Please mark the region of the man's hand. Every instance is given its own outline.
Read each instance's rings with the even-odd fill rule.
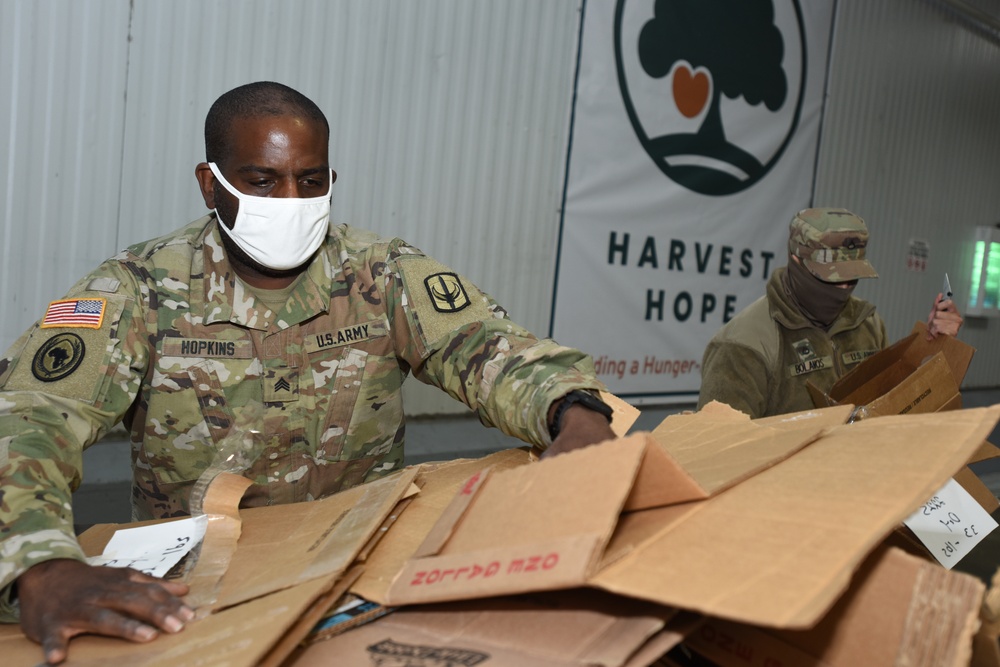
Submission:
[[[577,404],[569,407],[563,415],[559,434],[548,448],[542,453],[541,459],[618,437],[611,428],[607,418],[599,413]]]
[[[929,314],[927,324],[927,340],[931,340],[940,334],[956,336],[964,320],[963,319],[954,303],[951,299],[944,299],[943,294],[939,293]]]
[[[84,632],[123,638],[137,642],[147,642],[157,637],[160,630],[171,633],[179,632],[195,613],[178,598],[189,591],[186,584],[161,580],[127,568],[95,567],[72,559],[54,559],[37,564],[20,576],[16,582],[20,609],[21,627],[26,636],[42,645],[45,660],[50,664],[59,664],[67,658],[69,639]]]

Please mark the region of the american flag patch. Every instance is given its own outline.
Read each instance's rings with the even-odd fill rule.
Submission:
[[[102,298],[94,299],[75,299],[56,301],[50,303],[40,326],[41,328],[64,327],[80,327],[97,329],[101,327],[106,305],[106,300]]]

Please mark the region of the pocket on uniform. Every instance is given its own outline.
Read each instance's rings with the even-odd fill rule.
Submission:
[[[326,395],[327,408],[315,449],[317,458],[333,461],[340,461],[345,444],[358,396],[365,379],[366,369],[369,353],[352,347],[344,347],[338,360],[332,364],[328,362],[313,362],[327,365],[329,369],[326,382],[317,382],[314,388],[317,396]]]
[[[173,365],[158,366],[154,371],[154,386],[158,385],[158,391],[152,392],[147,414],[143,444],[143,457],[161,485],[192,482],[225,453],[219,446],[232,427],[234,420],[233,412],[228,405],[217,365],[224,365],[221,361],[210,359],[191,359],[192,363],[181,362]],[[233,370],[223,367],[222,374],[229,376]]]

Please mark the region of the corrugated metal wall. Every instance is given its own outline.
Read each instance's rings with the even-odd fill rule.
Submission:
[[[925,319],[947,271],[956,295],[956,302],[963,311],[968,300],[974,227],[1000,222],[1000,46],[968,23],[945,11],[947,3],[927,0],[839,0],[816,186],[815,205],[848,207],[868,220],[872,234],[870,257],[880,273],[879,280],[863,281],[856,293],[876,303],[894,340],[906,334],[916,320]],[[968,317],[960,337],[978,349],[964,386],[968,387],[1000,387],[1000,321]],[[926,272],[912,272],[905,266],[911,239],[925,239],[931,247]],[[1000,18],[1000,2],[982,0],[978,5]]]
[[[0,105],[6,163],[2,180],[3,279],[0,283],[0,344],[7,346],[37,317],[46,302],[61,295],[77,278],[121,247],[174,229],[205,212],[193,178],[194,165],[203,159],[202,123],[209,106],[220,93],[244,82],[273,78],[297,88],[319,103],[332,123],[331,161],[339,176],[334,192],[334,218],[406,239],[468,276],[508,307],[514,319],[534,330],[546,331],[579,20],[580,0],[301,0],[281,2],[270,0],[0,0],[0,84],[14,96]],[[440,392],[407,382],[410,414],[466,410]]]
[[[117,249],[175,228],[205,212],[193,180],[193,166],[203,158],[201,123],[214,97],[234,85],[257,79],[280,79],[316,99],[332,121],[331,159],[339,174],[333,209],[337,219],[405,238],[464,273],[509,307],[515,319],[535,330],[546,331],[581,0],[212,0],[0,0],[0,150],[0,235],[0,345],[6,346],[76,279]],[[967,297],[971,227],[1000,221],[1000,48],[926,0],[840,0],[816,190],[816,205],[843,205],[857,210],[873,224],[872,257],[883,276],[858,290],[878,304],[896,338],[924,316],[947,270],[959,298]],[[1000,386],[1000,350],[996,321],[968,321],[962,336],[980,349],[967,385]],[[454,411],[454,401],[408,382],[410,414]],[[926,239],[932,251],[926,273],[906,272],[905,259],[910,237]],[[1000,17],[1000,2],[979,0]]]
[[[119,246],[119,186],[123,160],[122,131],[125,114],[125,79],[128,60],[128,1],[91,3],[63,0],[36,2],[1,0],[0,5],[0,208],[0,236],[0,343],[5,349],[44,309],[46,303],[57,296]]]

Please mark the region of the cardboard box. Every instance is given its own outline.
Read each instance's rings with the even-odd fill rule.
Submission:
[[[389,586],[404,564],[415,552],[463,486],[489,471],[500,472],[532,463],[533,459],[527,448],[504,450],[479,459],[463,459],[440,463],[424,464],[418,467],[415,484],[421,489],[396,520],[391,530],[387,531],[378,546],[366,557],[364,571],[351,588],[352,594],[385,605]]]
[[[911,334],[862,362],[838,380],[827,393],[808,381],[807,387],[815,405],[821,407],[833,405],[852,404],[857,406],[856,418],[894,414],[922,413],[961,408],[960,386],[976,349],[951,336],[939,336],[930,341],[926,340],[926,325],[918,321]]]
[[[199,579],[194,593],[202,599],[198,618],[176,635],[162,635],[150,644],[135,644],[116,639],[84,635],[71,640],[67,666],[119,664],[140,665],[267,665],[279,663],[309,631],[317,619],[350,585],[349,568],[368,543],[381,537],[380,529],[402,499],[414,491],[415,469],[411,468],[389,477],[314,502],[236,510],[244,485],[238,481],[222,499],[225,507],[208,510],[211,516],[199,562],[213,564],[209,574]],[[23,636],[18,626],[0,626],[0,651],[5,666],[37,666],[42,656],[40,647]],[[101,525],[81,535],[81,544],[89,555],[99,554],[118,525]],[[230,539],[235,529],[238,546]],[[218,527],[226,534],[219,540]],[[217,481],[227,481],[225,473]],[[215,565],[225,562],[221,570]]]
[[[1000,569],[997,569],[992,579],[990,587],[984,598],[980,615],[981,626],[974,639],[973,646],[973,658],[971,663],[973,667],[1000,667]]]
[[[784,667],[818,665],[826,667],[892,667],[898,665],[913,667],[958,667],[970,664],[973,637],[976,633],[980,605],[985,587],[979,580],[968,575],[948,571],[936,565],[893,548],[881,548],[870,557],[853,580],[849,590],[814,628],[802,631],[773,630],[715,619],[706,619],[704,625],[684,642],[693,650],[721,667]]]
[[[462,488],[425,541],[403,567],[388,591],[387,604],[407,604],[586,586],[722,618],[776,628],[806,628],[814,626],[847,587],[854,570],[889,533],[966,462],[1000,418],[1000,406],[935,414],[896,416],[842,425],[850,405],[754,421],[716,414],[722,408],[669,418],[655,435],[639,434],[513,469],[489,474]]]
[[[492,667],[645,667],[694,631],[701,619],[678,615],[676,611],[591,590],[573,590],[554,593],[403,608],[326,641],[316,643],[294,655],[286,667],[316,667],[334,664],[353,665],[385,664],[398,665],[481,665]]]

